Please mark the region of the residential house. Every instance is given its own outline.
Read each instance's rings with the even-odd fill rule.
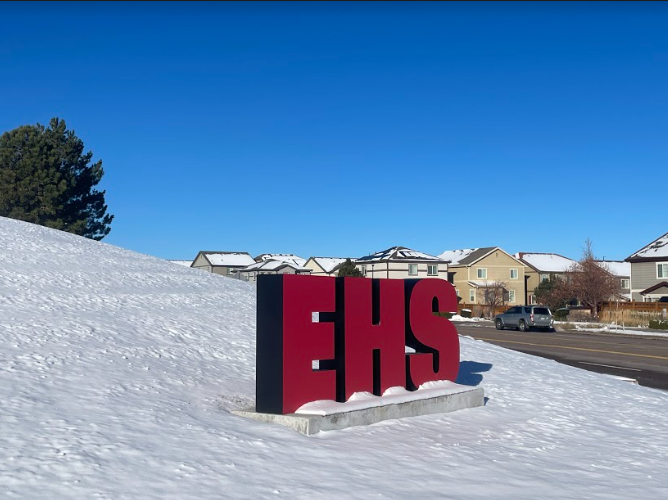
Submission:
[[[440,259],[448,262],[448,272],[451,276],[450,280],[456,288],[458,296],[467,304],[483,304],[486,289],[493,287],[495,283],[503,283],[505,297],[509,304],[519,304],[524,303],[525,293],[525,267],[522,262],[498,247],[477,248],[446,251],[439,255]]]
[[[395,278],[402,279],[435,278],[448,279],[448,267],[446,262],[440,258],[404,247],[396,246],[355,260],[356,267],[368,278]]]
[[[668,232],[625,259],[625,261],[631,263],[631,271],[630,275],[631,285],[631,298],[635,301],[653,302],[665,296],[668,296]]]
[[[619,261],[607,261],[596,261],[596,263],[605,269],[616,278],[620,289],[612,300],[627,301],[631,300],[631,282],[630,278],[631,272],[631,265],[629,262]]]
[[[212,273],[231,277],[239,270],[244,268],[254,263],[254,259],[246,252],[209,251],[200,251],[192,262],[191,267],[207,271]]]
[[[311,274],[315,276],[338,276],[338,271],[341,266],[348,258],[324,257],[310,257],[303,266],[312,270]]]
[[[268,260],[276,260],[291,263],[296,265],[302,268],[306,262],[306,260],[296,255],[292,254],[274,254],[264,253],[266,254],[261,254],[255,257],[255,262],[262,262]]]
[[[536,304],[535,289],[542,282],[557,277],[562,277],[568,273],[578,262],[558,254],[552,253],[537,253],[519,252],[514,256],[527,267],[525,272],[526,278],[526,295],[525,302],[528,304]]]
[[[256,262],[238,271],[235,275],[235,277],[244,281],[253,282],[257,282],[257,276],[264,274],[311,274],[311,269],[302,266],[297,264],[293,261],[289,260],[267,259]]]

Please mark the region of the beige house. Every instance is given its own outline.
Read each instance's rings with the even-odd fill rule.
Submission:
[[[445,261],[437,257],[403,247],[393,247],[386,250],[362,257],[353,262],[366,278],[394,278],[398,279],[439,278],[447,280],[448,274],[448,267]]]
[[[504,295],[508,304],[522,304],[525,300],[525,265],[514,257],[498,247],[479,248],[446,251],[439,255],[440,259],[448,262],[448,271],[451,276],[451,281],[457,290],[457,294],[465,304],[480,304],[484,303],[485,290],[500,282],[505,290]]]
[[[225,276],[233,276],[237,271],[255,263],[254,259],[246,252],[209,251],[200,251],[192,263],[190,267]]]
[[[527,268],[525,272],[527,277],[527,293],[526,304],[536,304],[535,293],[535,288],[542,282],[550,279],[554,277],[561,277],[571,271],[577,262],[569,258],[553,253],[534,253],[520,252],[515,255]]]
[[[338,276],[338,271],[341,266],[348,258],[322,257],[310,257],[303,266],[311,270],[311,274],[315,276]]]

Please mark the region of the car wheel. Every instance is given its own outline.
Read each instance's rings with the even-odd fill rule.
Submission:
[[[528,329],[527,328],[526,324],[524,320],[520,320],[519,325],[519,329],[520,331],[524,332]]]
[[[499,330],[503,330],[503,325],[501,319],[497,319],[496,322],[496,329]]]

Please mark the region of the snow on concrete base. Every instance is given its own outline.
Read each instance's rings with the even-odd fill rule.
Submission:
[[[236,415],[255,420],[282,425],[307,435],[312,435],[322,431],[338,430],[356,426],[368,425],[387,420],[442,413],[447,413],[463,409],[484,406],[484,388],[451,384],[451,391],[440,388],[420,390],[417,399],[407,400],[406,398],[389,395],[380,397],[372,396],[376,400],[366,399],[337,403],[328,401],[309,403],[313,405],[312,412],[304,412],[303,407],[296,413],[282,415],[259,413],[253,408],[231,411]],[[378,400],[387,403],[379,405]]]

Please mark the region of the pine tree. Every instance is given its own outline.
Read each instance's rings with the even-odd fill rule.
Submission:
[[[362,272],[356,268],[355,264],[350,259],[346,259],[345,263],[342,263],[338,271],[338,277],[363,277]]]
[[[96,240],[100,240],[109,233],[113,215],[106,214],[105,192],[94,189],[104,174],[101,160],[91,164],[92,152],[84,152],[84,144],[72,130],[67,130],[64,120],[53,118],[47,128],[39,124],[22,126],[0,135],[0,215],[70,232]]]

